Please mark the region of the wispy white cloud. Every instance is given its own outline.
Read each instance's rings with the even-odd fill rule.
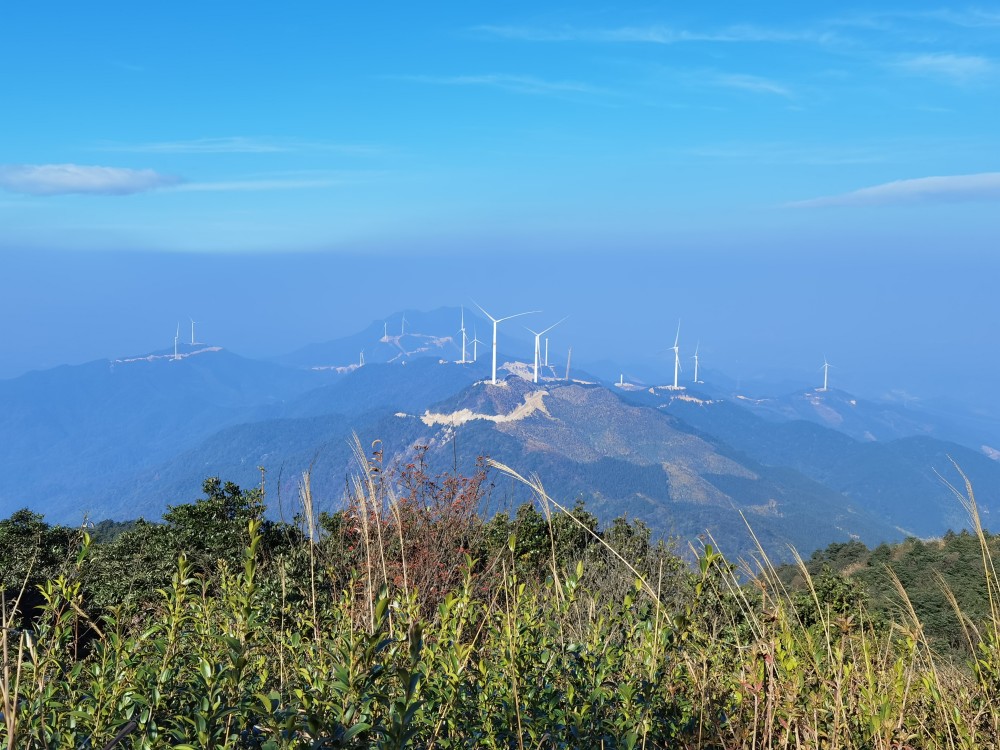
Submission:
[[[736,25],[713,31],[694,31],[663,25],[625,26],[610,28],[580,28],[567,26],[550,28],[520,26],[480,25],[472,30],[499,37],[524,41],[545,42],[641,43],[667,45],[697,42],[722,43],[752,43],[809,42],[820,43],[832,41],[836,36],[832,31],[787,30],[749,25]]]
[[[864,29],[901,30],[906,26],[948,25],[968,29],[1000,27],[1000,13],[974,8],[961,9],[939,8],[930,10],[904,10],[860,12],[829,19],[825,22],[831,26],[852,27]]]
[[[100,150],[130,152],[179,154],[218,153],[274,153],[290,151],[289,147],[264,139],[241,137],[222,137],[218,138],[208,138],[128,144],[103,144],[97,147]]]
[[[822,166],[869,164],[887,162],[890,153],[886,147],[857,147],[826,145],[799,145],[791,143],[757,142],[744,144],[738,143],[730,143],[690,148],[678,152],[699,158],[717,159],[727,161],[743,161],[762,164],[788,164]]]
[[[532,76],[501,74],[484,74],[478,75],[434,76],[422,75],[397,76],[397,80],[404,80],[428,84],[452,86],[482,86],[498,88],[517,93],[536,95],[569,94],[606,94],[610,92],[585,83],[574,81],[553,81]]]
[[[345,179],[253,179],[251,180],[237,180],[206,182],[190,182],[177,185],[172,190],[178,192],[245,192],[317,189],[335,187],[356,182]]]
[[[46,164],[42,165],[0,165],[0,188],[13,192],[41,196],[67,194],[128,195],[157,189],[177,184],[181,180],[174,176],[162,174],[150,169],[137,170],[125,168],[68,164]]]
[[[665,24],[628,25],[604,27],[503,25],[483,25],[472,28],[474,32],[504,39],[530,42],[569,43],[677,45],[687,44],[806,44],[834,49],[840,54],[899,72],[935,78],[949,83],[966,84],[1000,76],[1000,61],[992,57],[989,51],[978,52],[974,49],[963,54],[946,51],[949,44],[963,44],[966,51],[975,30],[980,30],[977,37],[993,49],[993,37],[984,37],[1000,25],[1000,12],[977,9],[955,10],[946,8],[935,10],[861,13],[818,20],[809,26],[792,28],[746,24],[707,29],[682,28]],[[733,86],[764,92],[769,89],[758,86],[751,80],[734,77]],[[890,43],[897,50],[895,58],[886,59],[884,51]],[[873,40],[871,35],[896,37],[895,41]],[[770,93],[788,95],[771,88]]]
[[[304,151],[329,151],[350,154],[364,155],[377,153],[380,149],[366,144],[346,144],[319,142],[290,138],[274,138],[235,136],[138,143],[107,143],[98,145],[96,150],[126,152],[172,154],[205,154],[244,153],[255,154],[284,153]]]
[[[937,176],[895,181],[861,189],[843,194],[812,199],[790,203],[790,207],[876,206],[914,203],[1000,200],[1000,171],[965,175]]]
[[[951,24],[967,28],[977,28],[1000,27],[1000,12],[983,10],[976,8],[959,11],[944,9],[931,13],[935,20],[941,20]]]
[[[968,83],[991,75],[997,72],[997,64],[989,58],[974,55],[944,54],[923,54],[907,56],[893,63],[893,67],[908,73],[942,78],[957,83]]]
[[[717,86],[742,90],[754,93],[768,94],[792,98],[793,94],[789,88],[773,80],[757,76],[745,74],[719,74],[710,77],[709,82]]]

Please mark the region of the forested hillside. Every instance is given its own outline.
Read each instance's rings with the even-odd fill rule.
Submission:
[[[950,532],[941,538],[925,540],[910,538],[898,544],[883,544],[871,549],[860,542],[836,543],[811,555],[804,565],[814,583],[822,586],[844,610],[864,604],[870,615],[886,623],[898,619],[906,607],[898,592],[901,585],[934,646],[960,659],[974,656],[975,632],[992,614],[991,607],[997,604],[997,591],[990,589],[990,579],[982,574],[984,561],[1000,557],[1000,537],[984,531],[982,537],[964,530],[959,533]],[[796,591],[803,591],[807,586],[804,571],[795,565],[779,568],[779,577]]]
[[[161,523],[104,524],[86,529],[53,526],[26,510],[0,522],[3,613],[0,741],[11,747],[383,748],[528,747],[990,747],[1000,742],[1000,619],[995,611],[998,580],[989,561],[998,541],[984,532],[870,550],[854,542],[828,548],[794,570],[736,564],[705,543],[692,566],[668,544],[652,542],[649,527],[622,517],[602,526],[584,506],[565,508],[506,467],[483,462],[470,476],[431,473],[423,452],[397,471],[385,470],[379,451],[364,457],[343,511],[316,514],[307,477],[293,523],[265,519],[266,477],[251,489],[209,478],[202,499],[171,507]],[[938,568],[946,576],[964,624],[944,655],[938,645],[944,628],[926,582]],[[479,514],[500,478],[526,483],[536,501],[487,518]],[[885,585],[880,562],[887,562],[903,584]]]

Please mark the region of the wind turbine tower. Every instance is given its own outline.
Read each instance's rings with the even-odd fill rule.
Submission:
[[[829,363],[824,356],[824,363],[821,369],[823,370],[823,387],[819,390],[823,392],[828,391],[828,374],[829,368],[833,366]]]
[[[567,357],[567,361],[565,375],[565,379],[567,382],[569,381],[571,357],[572,353],[572,347],[570,347],[568,351]]]
[[[545,349],[544,364],[547,368],[549,365],[549,356],[548,358],[549,350],[549,340],[546,336],[545,343]]]
[[[462,354],[461,363],[465,364],[467,361],[466,353],[467,349],[467,334],[464,322],[464,306],[462,306],[461,321],[461,326],[460,331],[462,338]]]
[[[540,332],[536,332],[528,327],[525,329],[534,334],[535,338],[534,349],[534,367],[533,382],[538,384],[538,375],[540,360],[540,337],[564,321],[565,317],[556,323]],[[546,341],[546,349],[547,347],[547,339]]]
[[[364,366],[365,364],[364,350],[361,350],[359,357],[359,367]]]
[[[477,362],[478,356],[478,344],[482,342],[478,338],[477,331],[474,327],[474,337],[471,342],[473,345],[473,363]]]
[[[401,325],[401,335],[405,335],[405,323],[406,325],[405,311],[402,316]]]
[[[195,323],[197,322],[190,318],[191,326],[191,342],[190,342],[192,346],[196,345],[195,330]]]
[[[492,321],[493,325],[492,354],[492,384],[496,385],[497,355],[497,327],[499,323],[517,317],[535,313],[540,311],[533,311],[523,312],[497,319],[492,316],[479,305],[475,303],[478,308]]]
[[[673,345],[672,349],[675,355],[674,372],[674,379],[673,388],[678,390],[679,386],[680,359],[679,352],[679,341],[680,321],[679,321],[674,345]]]
[[[698,374],[699,370],[699,360],[698,353],[700,346],[700,341],[696,345],[696,349],[693,357],[694,361],[694,383],[700,383]]]
[[[174,352],[173,359],[176,360],[180,359],[178,351],[179,335],[179,322],[178,322],[175,334],[174,341]]]

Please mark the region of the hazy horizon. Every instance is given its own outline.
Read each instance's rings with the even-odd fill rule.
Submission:
[[[698,341],[704,366],[737,378],[815,378],[824,355],[837,366],[837,383],[862,394],[948,397],[999,413],[997,337],[990,313],[998,270],[1000,174],[995,123],[1000,105],[1000,15],[973,5],[851,3],[830,11],[786,3],[689,8],[448,4],[431,7],[254,8],[228,2],[194,9],[113,4],[100,9],[66,6],[55,24],[30,5],[4,11],[8,35],[0,62],[25,73],[3,83],[7,117],[0,127],[0,316],[4,321],[0,379],[60,364],[133,354],[169,345],[175,323],[195,317],[212,341],[249,356],[267,356],[348,334],[394,311],[478,302],[501,311],[540,308],[553,319],[571,315],[561,332],[581,361],[664,362],[679,318],[686,365]]]

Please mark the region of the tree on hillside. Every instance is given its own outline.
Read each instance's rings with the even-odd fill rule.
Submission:
[[[58,526],[52,526],[46,523],[43,516],[26,509],[21,509],[0,523],[0,586],[4,591],[19,590],[27,578],[30,582],[43,581],[57,576],[72,553],[74,545],[79,537],[79,530]]]
[[[262,520],[265,508],[263,494],[259,487],[245,490],[232,482],[222,483],[219,477],[210,477],[203,482],[204,497],[192,503],[170,505],[163,517],[169,534],[170,545],[176,552],[185,554],[194,569],[204,571],[212,568],[220,559],[232,564],[238,564],[249,541],[247,529],[251,520]]]

